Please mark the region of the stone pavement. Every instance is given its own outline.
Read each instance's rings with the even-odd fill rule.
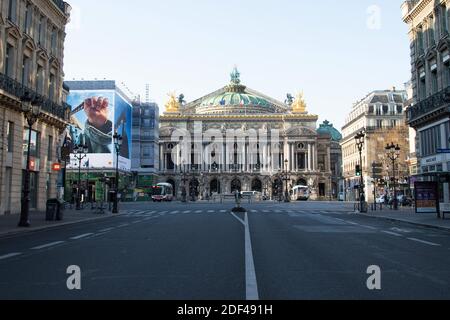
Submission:
[[[38,212],[34,211],[30,212],[30,219],[31,227],[27,228],[21,228],[17,227],[20,217],[18,214],[0,216],[0,237],[2,237],[30,232],[43,230],[44,229],[53,228],[82,222],[91,221],[113,217],[110,211],[107,208],[102,215],[98,210],[92,210],[90,207],[83,210],[77,211],[73,208],[68,208],[64,210],[63,221],[46,221],[46,216],[45,212]]]
[[[407,223],[420,226],[431,228],[435,228],[450,231],[450,215],[446,215],[446,220],[438,219],[436,213],[415,213],[414,208],[401,208],[397,211],[387,208],[386,210],[380,211],[370,211],[366,214],[359,214],[363,216],[394,221]]]

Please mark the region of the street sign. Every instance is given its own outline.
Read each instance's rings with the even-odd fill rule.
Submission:
[[[59,163],[54,163],[52,166],[52,170],[56,172],[62,171],[61,170],[61,164]]]
[[[437,153],[440,154],[450,154],[450,149],[437,149]]]

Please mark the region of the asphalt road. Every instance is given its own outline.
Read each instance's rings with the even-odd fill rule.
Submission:
[[[122,209],[123,215],[108,219],[0,239],[0,299],[139,299],[204,300],[351,299],[450,299],[450,236],[448,232],[357,216],[351,213],[348,206],[338,203],[309,203],[285,203],[243,204],[249,213],[236,215],[230,213],[233,204],[134,204]],[[69,276],[66,271],[72,264],[81,268],[81,290],[68,290],[66,283]],[[374,265],[381,269],[381,290],[367,289],[368,267]]]

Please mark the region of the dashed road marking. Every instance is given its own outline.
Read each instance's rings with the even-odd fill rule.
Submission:
[[[84,234],[70,238],[72,240],[79,240],[93,235],[93,233],[87,233],[85,234]]]
[[[117,226],[117,228],[123,228],[129,226],[129,225],[127,222],[126,224],[122,224]]]
[[[184,211],[183,214],[187,214],[191,213],[191,210],[186,210],[188,211]]]
[[[394,232],[388,231],[383,231],[381,232],[387,234],[398,237],[403,237],[402,235]]]
[[[31,250],[39,250],[51,247],[64,243],[66,241],[58,241],[50,243],[35,247],[31,248]]]
[[[422,240],[415,238],[408,238],[408,240],[409,240],[425,244],[432,246],[440,246],[442,245],[438,244]]]
[[[360,224],[361,227],[373,230],[377,230],[377,228],[371,226],[361,225]]]
[[[198,210],[194,212],[197,214],[203,213],[203,211],[202,210]]]
[[[101,233],[103,233],[111,231],[115,229],[115,227],[109,227],[111,228],[108,228],[104,229],[98,231]]]
[[[21,253],[11,253],[9,254],[8,254],[0,256],[0,260],[4,260],[14,257],[21,255],[23,254]]]

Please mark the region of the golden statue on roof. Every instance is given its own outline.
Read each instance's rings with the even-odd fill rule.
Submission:
[[[300,113],[307,114],[307,105],[304,99],[304,95],[303,92],[299,92],[296,97],[294,102],[292,104],[292,109],[293,113]]]
[[[168,94],[169,98],[169,100],[165,105],[166,109],[166,113],[179,113],[180,111],[180,104],[178,99],[175,93],[173,92]]]

